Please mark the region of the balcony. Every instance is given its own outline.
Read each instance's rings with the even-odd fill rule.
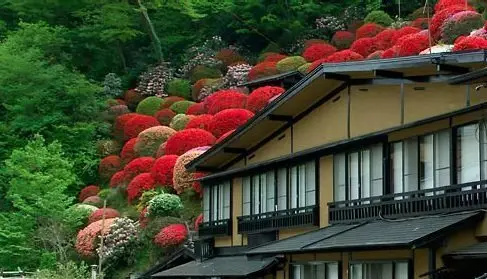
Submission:
[[[237,217],[238,223],[238,233],[263,232],[283,228],[300,227],[308,225],[319,226],[319,206],[309,206],[305,207],[285,210],[270,212],[254,215],[243,216]]]
[[[208,222],[205,222],[200,224],[198,232],[199,236],[227,236],[232,234],[232,223],[230,219],[226,219],[224,220],[220,220]]]
[[[389,218],[397,218],[436,214],[447,213],[484,208],[487,208],[487,180],[479,181],[431,189],[408,192],[361,199],[329,203],[329,221],[331,224],[336,223],[346,223],[376,219],[380,217]]]
[[[211,238],[204,239],[200,239],[196,241],[195,242],[195,255],[202,261],[213,257],[215,252],[214,251],[214,238],[210,237]]]

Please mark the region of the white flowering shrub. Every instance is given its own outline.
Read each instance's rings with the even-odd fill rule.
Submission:
[[[110,227],[108,233],[104,237],[104,245],[102,250],[101,244],[100,240],[97,251],[98,256],[106,260],[113,260],[126,257],[131,251],[132,246],[136,244],[138,239],[138,227],[135,222],[128,218],[117,218]]]
[[[171,216],[174,217],[178,217],[180,213],[183,208],[182,202],[179,196],[172,194],[163,193],[156,196],[150,200],[148,204],[147,211],[148,216],[154,217],[158,216],[163,217]]]
[[[191,47],[186,54],[186,60],[187,62],[178,69],[176,74],[178,77],[182,77],[187,78],[193,68],[199,65],[204,65],[210,67],[217,67],[221,65],[221,61],[215,58],[217,51],[224,47],[224,42],[220,36],[215,36],[208,40],[207,40],[200,46]]]
[[[109,98],[116,98],[121,96],[123,92],[122,87],[122,82],[120,78],[114,73],[110,73],[105,76],[105,77],[103,85],[104,87],[104,95]]]
[[[151,68],[140,76],[140,79],[136,91],[145,96],[149,96],[166,97],[165,89],[166,85],[173,77],[173,72],[167,63],[163,63],[153,68]]]
[[[198,101],[201,101],[207,97],[220,90],[224,88],[225,84],[224,83],[224,79],[222,78],[220,79],[215,79],[211,81],[201,89],[199,94],[198,97]]]
[[[248,74],[252,67],[251,65],[247,64],[240,64],[233,66],[229,66],[226,74],[223,79],[223,83],[225,88],[233,88],[237,87],[241,84],[247,82],[247,78]]]
[[[326,33],[332,34],[336,32],[337,31],[346,29],[346,25],[344,21],[334,16],[324,16],[326,17],[321,17],[316,19],[315,22],[316,29],[322,30]]]

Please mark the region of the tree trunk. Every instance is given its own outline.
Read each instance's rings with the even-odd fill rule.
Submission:
[[[153,25],[147,12],[147,11],[146,7],[142,4],[142,0],[138,0],[138,3],[144,20],[149,30],[149,34],[153,43],[156,54],[159,61],[159,62],[163,62],[163,57],[160,39],[159,39]]]

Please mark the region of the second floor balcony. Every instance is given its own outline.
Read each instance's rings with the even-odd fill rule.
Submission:
[[[422,190],[359,199],[343,201],[329,203],[329,221],[331,224],[336,223],[348,223],[357,222],[381,218],[398,218],[437,214],[457,212],[461,211],[487,208],[487,180],[473,182]]]

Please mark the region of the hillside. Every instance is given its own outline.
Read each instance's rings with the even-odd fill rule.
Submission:
[[[88,0],[79,6],[57,3],[56,13],[65,13],[68,18],[57,17],[26,0],[14,5],[9,0],[0,10],[0,32],[3,38],[0,49],[0,95],[4,109],[0,113],[0,129],[4,137],[0,142],[1,169],[0,174],[0,218],[4,225],[0,227],[0,268],[14,270],[20,267],[25,270],[43,269],[43,278],[84,278],[89,264],[98,264],[101,256],[105,278],[124,278],[130,274],[144,272],[158,261],[184,245],[191,246],[191,240],[203,218],[201,208],[203,193],[198,179],[208,174],[187,171],[185,165],[227,137],[286,91],[283,87],[265,85],[251,90],[243,84],[294,71],[306,75],[322,64],[384,59],[439,53],[487,49],[487,27],[481,3],[468,3],[463,0],[440,0],[435,5],[421,7],[422,2],[406,5],[401,13],[408,12],[404,18],[396,17],[397,6],[380,2],[364,6],[354,2],[321,4],[310,1],[290,5],[301,8],[284,18],[285,9],[269,4],[276,16],[260,14],[263,3],[245,4],[240,16],[224,20],[225,27],[214,26],[215,17],[236,13],[238,1],[195,1],[191,6],[155,2],[138,8],[146,12],[140,21],[134,20],[134,3],[117,4],[108,0],[98,5]],[[343,18],[330,16],[347,4]],[[162,20],[163,11],[175,13]],[[174,28],[175,22],[184,23],[180,28]],[[304,21],[296,26],[299,17]],[[64,277],[54,277],[56,272]]]

